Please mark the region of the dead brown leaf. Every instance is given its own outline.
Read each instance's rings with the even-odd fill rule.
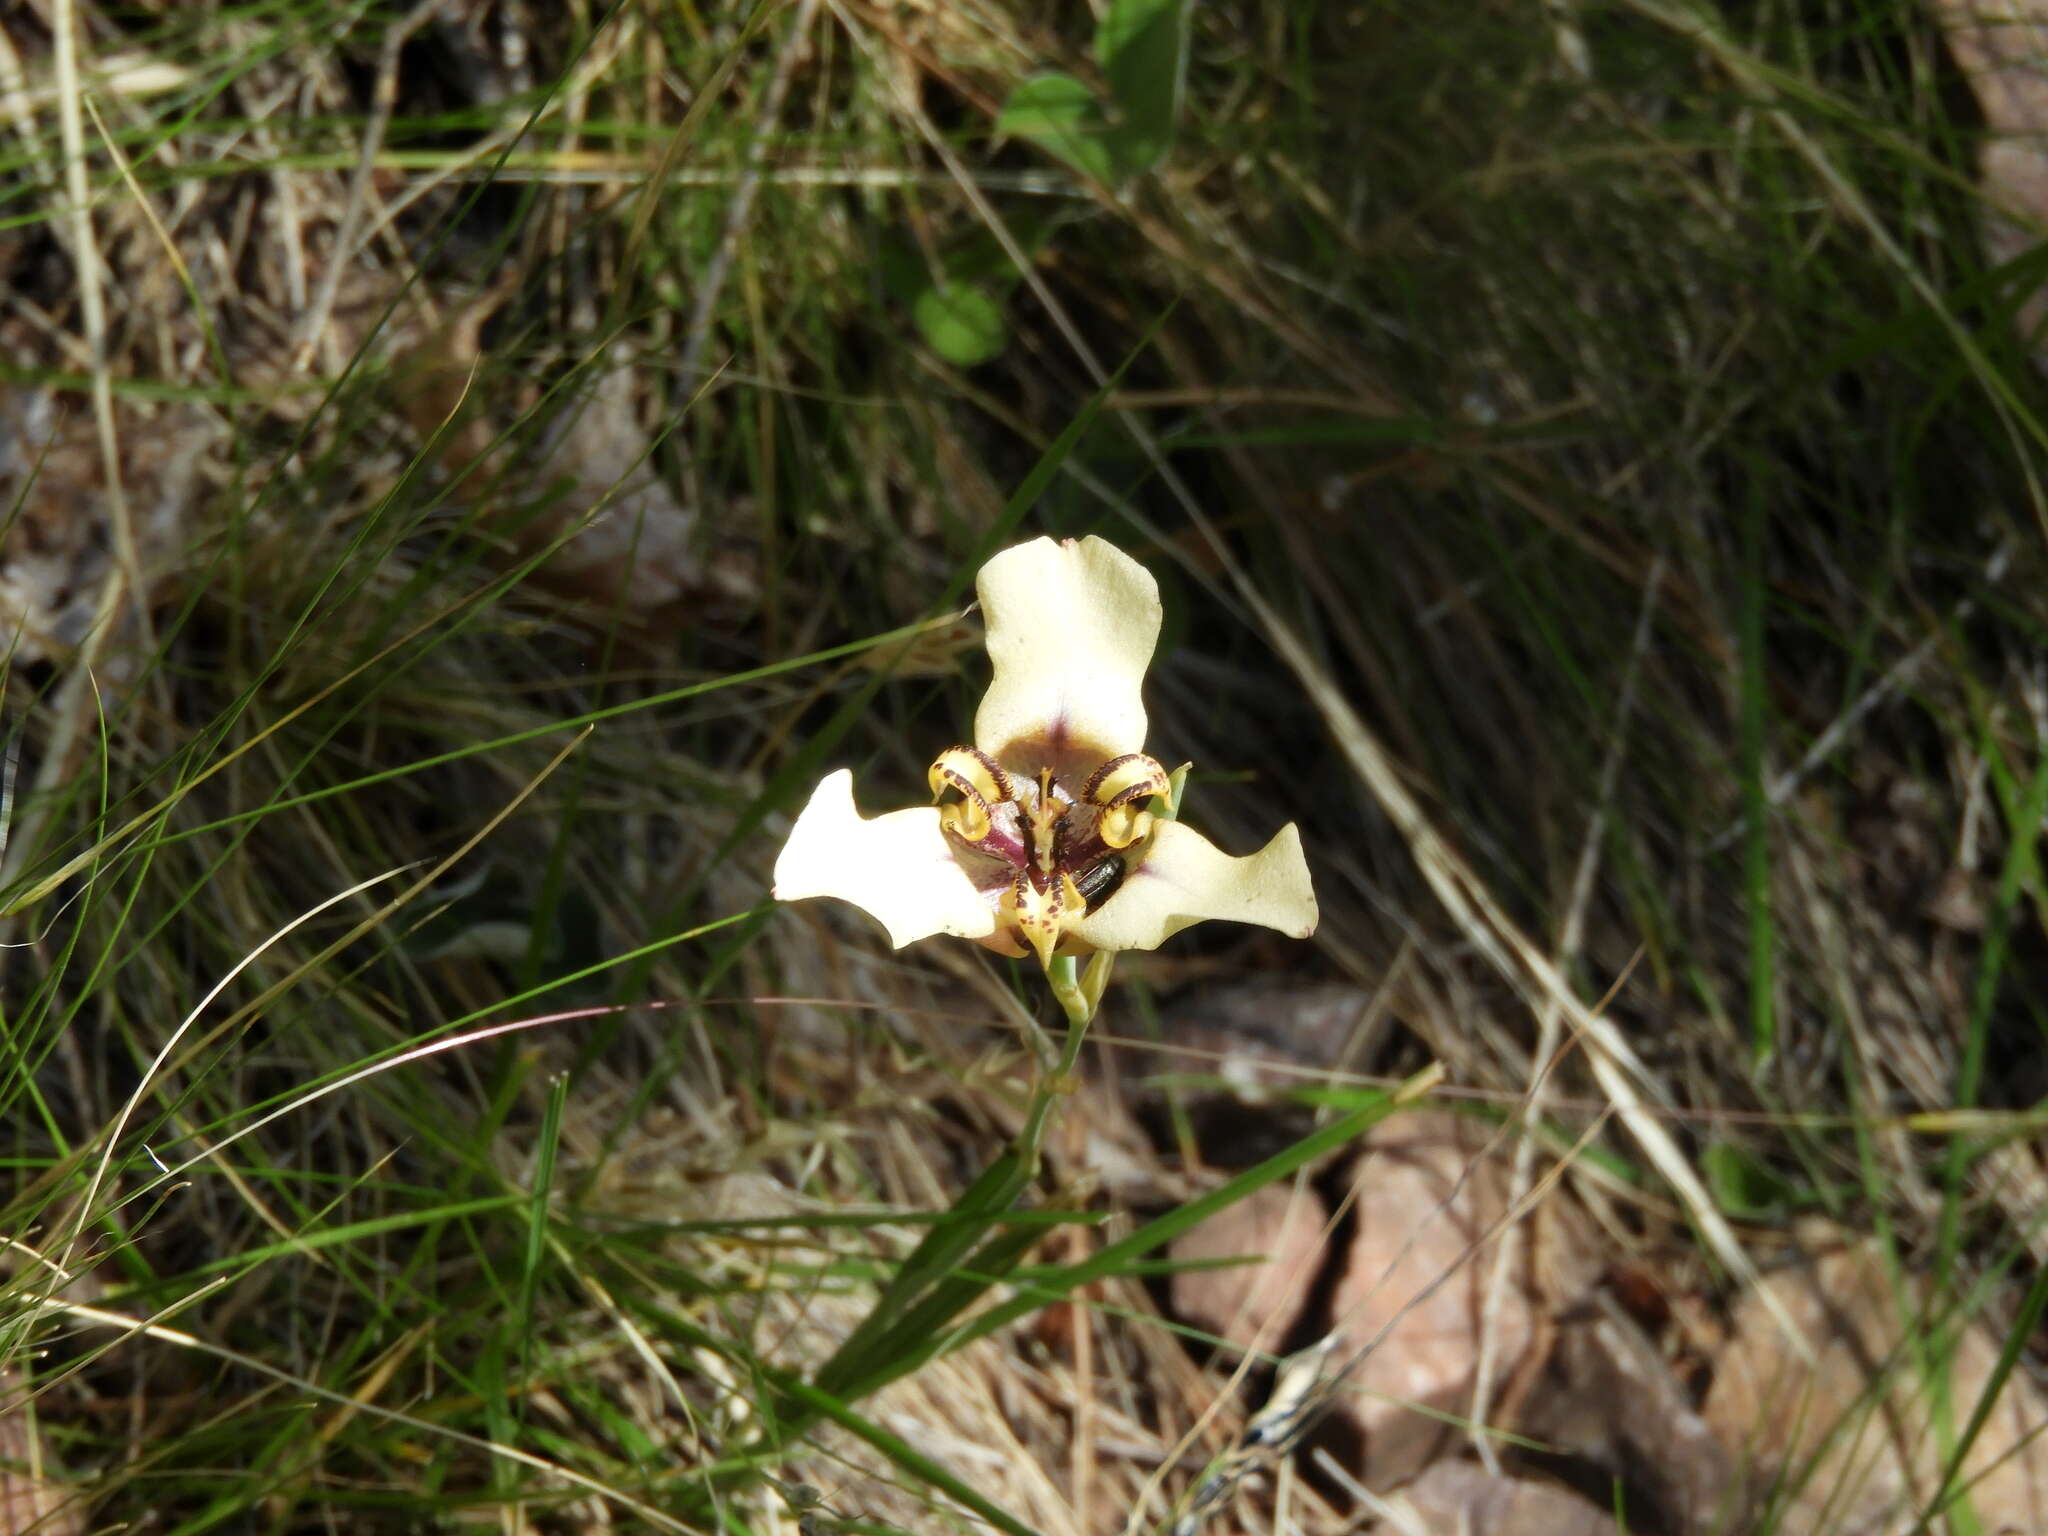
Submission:
[[[104,585],[116,573],[118,543],[105,464],[94,419],[86,405],[42,389],[0,391],[0,555],[0,652],[20,664],[66,659],[82,644],[99,613]],[[114,428],[123,494],[131,526],[145,604],[181,575],[209,453],[223,436],[217,419],[197,407],[116,402]],[[110,646],[102,675],[118,684],[137,662]]]
[[[1647,1520],[1662,1530],[1725,1532],[1730,1478],[1728,1457],[1659,1347],[1604,1288],[1560,1320],[1544,1372],[1527,1396],[1525,1411],[1513,1427],[1553,1451],[1591,1466],[1632,1493],[1627,1513],[1632,1527]],[[1635,1500],[1647,1499],[1650,1509],[1637,1510]]]
[[[1981,187],[1992,207],[1985,220],[1983,239],[1994,263],[2010,261],[2036,245],[2048,220],[2048,4],[2041,0],[2003,0],[1992,6],[1981,0],[1934,0],[1933,10],[1956,61],[1976,97],[1985,119],[1985,137],[1978,156]],[[2048,293],[2037,292],[2020,307],[2020,323],[2027,338],[2039,341],[2043,321],[2048,319]]]
[[[1333,1301],[1334,1322],[1355,1348],[1380,1339],[1357,1371],[1346,1412],[1365,1437],[1364,1457],[1356,1475],[1373,1490],[1396,1486],[1436,1458],[1460,1431],[1452,1420],[1469,1407],[1485,1330],[1491,1328],[1496,1383],[1509,1383],[1534,1358],[1550,1305],[1591,1281],[1579,1259],[1566,1253],[1568,1273],[1545,1278],[1527,1263],[1516,1263],[1492,1319],[1483,1317],[1486,1280],[1495,1251],[1491,1240],[1472,1255],[1474,1243],[1492,1236],[1508,1208],[1507,1147],[1490,1148],[1492,1129],[1467,1118],[1446,1114],[1411,1114],[1378,1127],[1354,1171],[1356,1230]]]
[[[1174,1241],[1170,1253],[1176,1264],[1198,1264],[1240,1259],[1252,1261],[1220,1267],[1184,1269],[1174,1274],[1171,1289],[1174,1309],[1183,1319],[1241,1349],[1277,1352],[1300,1317],[1325,1256],[1327,1209],[1313,1188],[1269,1185],[1213,1216]]]
[[[615,366],[602,374],[587,399],[550,435],[534,468],[531,482],[550,499],[540,516],[524,521],[516,538],[522,554],[562,540],[544,566],[545,580],[568,595],[641,618],[681,602],[705,585],[705,571],[695,552],[696,514],[682,505],[659,476],[650,455],[652,438],[639,424],[634,375],[627,366]]]
[[[1556,1486],[1491,1474],[1472,1462],[1446,1460],[1431,1466],[1393,1502],[1390,1517],[1382,1529],[1474,1536],[1619,1536],[1619,1529],[1608,1515],[1574,1492]]]
[[[1810,1370],[1799,1362],[1758,1293],[1743,1298],[1705,1405],[1705,1419],[1744,1472],[1752,1498],[1766,1499],[1781,1478],[1777,1530],[1789,1536],[1883,1536],[1911,1530],[1940,1485],[1944,1454],[1923,1372],[1945,1320],[1926,1314],[1927,1287],[1910,1279],[1895,1284],[1875,1243],[1852,1245],[1767,1277],[1765,1287],[1808,1342],[1816,1359]],[[2048,1530],[2048,1400],[2017,1371],[2007,1381],[1962,1467],[1971,1505],[1984,1536],[2023,1536]],[[1967,1422],[1988,1385],[1999,1354],[1998,1338],[1980,1322],[1963,1322],[1955,1339],[1948,1388],[1954,1432]]]
[[[540,388],[533,381],[486,370],[485,326],[513,290],[507,281],[469,300],[429,333],[401,327],[392,355],[392,395],[419,439],[435,444],[437,460],[457,478],[458,494],[483,501],[487,525],[505,529],[513,552],[522,559],[553,547],[534,574],[535,583],[557,595],[641,622],[706,594],[745,599],[753,592],[754,574],[728,554],[703,554],[699,518],[666,485],[652,456],[655,439],[642,424],[640,379],[624,356],[605,358],[591,368],[587,387],[546,426],[514,474],[495,474],[491,461],[507,428],[540,400]]]

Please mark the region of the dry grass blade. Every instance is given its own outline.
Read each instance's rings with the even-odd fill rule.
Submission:
[[[686,380],[696,380],[737,246],[751,214],[761,181],[771,127],[779,120],[800,53],[814,46],[812,36],[820,0],[798,0],[772,68],[748,145],[744,168],[736,184],[715,247],[699,280],[696,300],[685,328],[678,373]]]
[[[1602,768],[1558,941],[1557,965],[1561,972],[1576,963],[1624,753],[1641,665],[1649,642],[1666,566],[1659,556],[1645,580],[1636,628],[1616,705],[1612,740]],[[1491,1323],[1507,1290],[1514,1245],[1504,1241],[1487,1277],[1483,1316],[1485,1321],[1472,1398],[1473,1441],[1488,1471],[1498,1476],[1500,1468],[1491,1437],[1485,1433],[1492,1393],[1494,1331]],[[1552,1073],[1562,1056],[1562,1009],[1553,996],[1542,1006],[1532,1060],[1536,1069],[1519,1112],[1525,1128],[1534,1128],[1545,1116],[1552,1086]],[[1509,1193],[1510,1204],[1518,1201],[1529,1187],[1536,1147],[1534,1137],[1526,1135],[1517,1143]]]
[[[61,686],[52,741],[26,811],[13,826],[0,870],[0,886],[8,883],[40,846],[52,791],[75,771],[78,743],[99,700],[94,669],[130,607],[147,644],[151,629],[133,523],[123,488],[122,456],[113,421],[104,267],[94,227],[84,127],[83,80],[77,51],[81,25],[74,0],[58,0],[54,16],[55,96],[60,128],[69,239],[76,271],[113,544],[118,558],[107,572],[81,654]]]
[[[291,368],[302,371],[312,364],[316,349],[328,332],[328,323],[345,276],[353,269],[380,152],[398,103],[398,72],[407,43],[438,14],[449,7],[453,0],[417,0],[386,32],[381,46],[369,111],[365,119],[360,150],[335,231],[331,256],[306,308],[296,321]]]

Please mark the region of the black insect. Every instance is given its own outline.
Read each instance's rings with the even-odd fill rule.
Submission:
[[[1088,910],[1094,910],[1115,893],[1125,879],[1126,867],[1123,857],[1112,854],[1099,859],[1073,878]]]

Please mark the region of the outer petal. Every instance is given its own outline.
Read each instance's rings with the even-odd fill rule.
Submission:
[[[1312,935],[1319,917],[1297,828],[1287,824],[1257,853],[1243,857],[1228,856],[1184,823],[1171,822],[1158,825],[1142,860],[1113,895],[1079,924],[1074,935],[1092,947],[1105,950],[1153,949],[1177,931],[1204,919],[1217,918],[1266,926],[1301,939]]]
[[[977,579],[994,676],[975,718],[975,744],[1007,767],[1028,776],[1049,765],[1058,774],[1086,774],[1107,759],[1142,749],[1147,725],[1139,690],[1160,631],[1162,611],[1156,581],[1144,567],[1098,536],[1077,542],[1043,538],[1006,550],[985,564]]]
[[[979,939],[995,932],[995,914],[951,853],[935,807],[911,808],[865,820],[854,806],[851,772],[839,769],[822,780],[796,822],[775,864],[774,896],[789,901],[829,895],[861,907],[885,926],[895,948],[938,932]]]

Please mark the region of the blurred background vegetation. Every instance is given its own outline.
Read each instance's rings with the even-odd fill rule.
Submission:
[[[1192,1199],[1175,1170],[1234,1161],[1175,1108],[1129,1154],[1155,1167],[1139,1216],[1079,1151],[1089,1101],[1057,1109],[1037,1198],[1044,1237],[951,1299],[1024,1296],[1015,1325],[836,1379],[826,1366],[931,1224],[1018,1131],[1046,1006],[1029,973],[943,942],[892,954],[857,913],[771,907],[766,876],[787,817],[826,767],[856,765],[871,809],[912,802],[986,680],[967,593],[981,558],[1022,537],[1102,533],[1159,575],[1168,627],[1152,686],[1154,753],[1196,763],[1189,812],[1231,849],[1299,821],[1325,915],[1314,946],[1207,928],[1120,968],[1090,1078],[1215,1072],[1173,1054],[1173,1014],[1228,986],[1310,980],[1373,1000],[1375,1029],[1340,1063],[1274,1003],[1265,1024],[1307,1073],[1260,1124],[1284,1148],[1349,1092],[1443,1063],[1451,1099],[1503,1123],[1558,1060],[1546,1127],[1591,1143],[1622,1204],[1602,1243],[1712,1309],[1739,1284],[1713,1222],[1765,1268],[1810,1221],[1880,1236],[2025,1352],[2045,1186],[2035,1150],[2048,973],[2036,855],[2048,787],[2042,402],[2028,168],[1997,157],[2034,89],[1991,31],[1937,0],[1262,5],[456,0],[36,0],[0,20],[0,604],[10,636],[0,948],[0,1458],[47,1530],[708,1529],[1116,1529],[1163,1520],[1219,1440],[1176,1451],[1230,1376],[1161,1320],[1156,1254],[1082,1272],[1083,1255]],[[1635,1053],[1637,1091],[1711,1202],[1672,1189],[1558,1010],[1558,979]],[[1072,1292],[1093,1308],[1100,1407],[1082,1397],[1040,1304]],[[1085,1435],[1152,1452],[1077,1488]],[[868,1397],[892,1373],[931,1415]]]

